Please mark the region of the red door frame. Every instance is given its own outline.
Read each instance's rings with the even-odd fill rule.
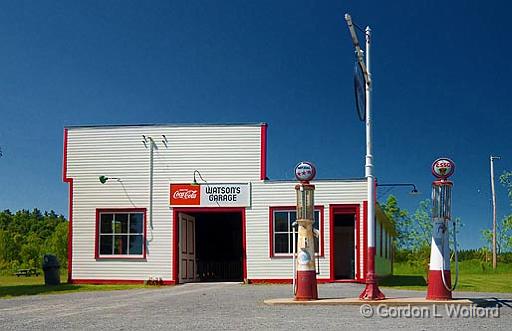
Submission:
[[[173,257],[173,268],[172,273],[175,284],[179,284],[179,254],[178,250],[179,236],[179,224],[178,217],[179,213],[238,213],[241,215],[242,227],[241,229],[242,233],[242,264],[243,280],[245,281],[247,278],[246,247],[246,209],[237,207],[231,208],[221,208],[185,207],[183,208],[173,208],[173,225],[172,223],[173,233],[172,247]]]
[[[333,204],[329,206],[329,215],[330,257],[330,282],[341,281],[358,281],[362,279],[359,271],[359,267],[361,259],[360,252],[361,239],[360,232],[360,204]],[[334,259],[335,255],[334,246],[334,221],[335,215],[339,214],[355,214],[355,221],[354,225],[356,233],[356,237],[354,242],[355,246],[356,253],[355,266],[355,272],[354,279],[342,280],[335,280]]]

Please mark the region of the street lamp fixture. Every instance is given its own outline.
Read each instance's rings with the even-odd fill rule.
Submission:
[[[194,170],[193,177],[193,183],[191,185],[197,186],[200,185],[197,181],[196,176],[196,173],[200,179],[205,183],[207,184],[207,181],[205,180],[204,179],[201,175],[201,174],[198,170]]]
[[[101,184],[105,184],[108,180],[115,180],[120,181],[120,178],[110,177],[109,177],[102,175],[103,176],[99,176],[99,180]]]
[[[415,185],[416,184],[408,183],[398,183],[394,184],[377,184],[378,187],[412,187],[412,190],[408,193],[412,195],[417,195],[421,194],[417,189]]]
[[[372,77],[370,67],[371,30],[368,25],[364,31],[366,44],[364,52],[361,48],[355,28],[357,28],[362,31],[352,20],[350,14],[345,14],[345,19],[348,26],[355,50],[357,63],[364,77],[365,102],[364,103],[365,110],[363,119],[365,120],[366,132],[365,176],[367,180],[367,199],[368,203],[367,218],[367,236],[368,240],[367,255],[367,263],[366,286],[359,298],[365,300],[380,300],[385,299],[385,295],[379,290],[375,270],[375,254],[376,250],[375,231],[375,208],[376,204],[375,189],[375,177],[373,173],[372,136],[372,122],[371,103]],[[363,62],[363,53],[366,56]]]

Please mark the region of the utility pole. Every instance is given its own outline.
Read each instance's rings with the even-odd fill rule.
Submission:
[[[365,80],[366,126],[366,146],[365,169],[365,176],[367,180],[367,199],[368,203],[367,218],[367,234],[368,238],[367,257],[367,263],[366,286],[359,297],[364,300],[380,300],[385,299],[385,295],[379,290],[377,279],[375,272],[375,210],[376,198],[375,194],[376,184],[373,169],[372,140],[371,94],[372,90],[371,80],[370,61],[371,30],[368,25],[364,30],[365,38],[365,58],[363,61],[363,51],[360,46],[355,29],[356,25],[353,23],[350,15],[346,13],[345,17],[352,39],[356,54],[358,64],[364,75]]]
[[[496,269],[497,265],[497,245],[496,241],[497,235],[496,212],[496,200],[494,180],[494,160],[499,159],[501,158],[498,156],[492,156],[491,154],[490,159],[490,172],[492,201],[493,217],[493,225],[492,240],[493,262],[493,269]]]

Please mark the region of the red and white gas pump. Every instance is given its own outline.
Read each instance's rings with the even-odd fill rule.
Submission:
[[[458,279],[458,265],[456,239],[455,222],[453,222],[454,251],[455,255],[456,271],[456,277],[454,287],[451,286],[450,257],[449,238],[449,229],[448,225],[451,220],[451,195],[453,183],[447,179],[453,174],[456,165],[449,159],[445,158],[441,158],[434,161],[432,168],[432,173],[437,179],[432,184],[432,216],[433,226],[432,241],[428,281],[427,299],[434,300],[447,300],[452,299],[452,292],[456,287]]]
[[[316,277],[315,258],[315,244],[313,227],[314,221],[314,194],[315,186],[308,182],[315,177],[316,173],[315,167],[310,162],[301,162],[296,166],[295,171],[296,178],[301,182],[295,188],[297,196],[297,203],[296,216],[298,227],[297,252],[297,259],[294,258],[294,265],[296,272],[294,274],[295,300],[314,300],[318,299],[317,281]]]

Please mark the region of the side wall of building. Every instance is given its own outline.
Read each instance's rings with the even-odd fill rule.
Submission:
[[[247,210],[247,266],[249,279],[261,280],[292,279],[292,257],[271,257],[270,246],[269,215],[271,207],[294,207],[296,203],[295,182],[269,182],[253,184],[253,191],[252,208]],[[356,275],[357,279],[363,276],[363,231],[364,223],[363,202],[366,198],[366,181],[358,181],[322,181],[312,182],[315,186],[315,206],[323,206],[323,225],[321,234],[323,238],[323,256],[319,258],[320,268],[320,273],[316,278],[326,280],[331,280],[331,273],[330,212],[329,208],[333,205],[359,205],[359,235],[358,251],[360,256]]]
[[[173,265],[173,209],[169,205],[170,183],[191,183],[196,169],[209,183],[251,183],[251,206],[245,209],[246,253],[247,278],[251,280],[277,280],[288,281],[292,276],[292,259],[288,257],[275,257],[271,255],[270,207],[294,207],[296,202],[295,181],[263,181],[265,174],[266,125],[253,125],[229,126],[143,126],[72,128],[65,131],[64,179],[70,184],[70,235],[72,244],[69,251],[71,268],[69,278],[77,282],[93,282],[142,281],[156,276],[168,283],[175,283]],[[315,204],[323,209],[323,219],[321,233],[323,255],[319,258],[320,273],[317,277],[322,280],[333,280],[331,257],[331,207],[342,205],[356,206],[358,213],[358,234],[356,260],[356,279],[361,280],[365,277],[365,240],[366,218],[364,205],[366,198],[366,181],[362,180],[316,181]],[[146,209],[146,257],[142,259],[114,258],[107,259],[97,258],[95,250],[97,241],[96,214],[98,209],[135,209]],[[391,268],[389,260],[376,255],[377,274],[382,275],[388,273]],[[112,178],[102,185],[97,177],[102,175]]]
[[[193,179],[194,170],[198,170],[204,178],[211,182],[239,182],[260,181],[262,170],[261,158],[264,139],[262,139],[263,126],[245,126],[153,126],[77,128],[66,129],[65,138],[64,180],[70,183],[70,211],[72,244],[70,248],[71,270],[70,278],[77,280],[145,280],[150,276],[159,277],[166,281],[172,281],[172,212],[169,206],[169,183],[190,183]],[[147,212],[147,259],[95,259],[96,223],[96,210],[100,208],[110,209],[121,208],[145,208]],[[101,184],[97,178],[102,175],[116,178]]]

